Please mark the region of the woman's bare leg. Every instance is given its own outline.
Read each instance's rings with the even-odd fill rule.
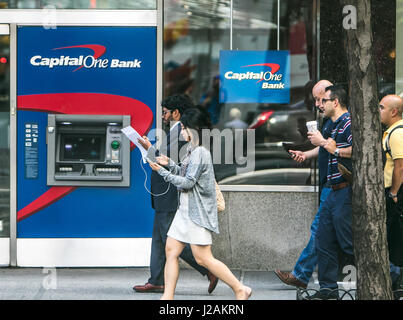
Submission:
[[[195,258],[197,263],[203,266],[224,282],[229,285],[234,292],[237,300],[247,300],[250,296],[252,292],[251,288],[244,285],[239,281],[225,264],[218,260],[213,257],[211,250],[211,245],[195,245],[191,245],[192,252]]]
[[[172,300],[174,297],[175,290],[179,274],[179,257],[183,250],[185,246],[185,244],[172,238],[168,237],[166,244],[166,262],[164,272],[164,284],[165,286],[164,293],[161,298],[161,300]]]

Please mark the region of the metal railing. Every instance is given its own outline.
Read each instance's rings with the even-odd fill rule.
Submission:
[[[345,290],[343,289],[338,289],[330,290],[330,289],[326,291],[326,295],[330,295],[329,300],[356,300],[356,289]],[[318,289],[306,288],[308,289],[297,288],[296,295],[296,300],[323,300],[325,299],[316,298],[314,295],[320,291]],[[403,300],[403,289],[398,289],[400,290],[393,291],[394,300]]]

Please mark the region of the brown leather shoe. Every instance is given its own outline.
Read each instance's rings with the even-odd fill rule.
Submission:
[[[211,294],[213,292],[217,285],[219,279],[213,274],[209,271],[207,274],[207,277],[209,281],[208,293]]]
[[[290,272],[285,272],[278,270],[274,270],[275,273],[282,282],[288,285],[289,285],[305,289],[307,288],[307,284],[299,280]]]
[[[144,284],[146,285],[138,285],[133,287],[133,290],[140,293],[163,293],[164,291],[164,286],[158,286],[148,283]]]

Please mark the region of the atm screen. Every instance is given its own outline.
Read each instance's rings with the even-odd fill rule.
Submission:
[[[105,136],[101,134],[65,134],[67,133],[61,135],[60,154],[60,161],[72,161],[76,160],[93,161],[104,161],[105,157],[104,153],[105,147]]]

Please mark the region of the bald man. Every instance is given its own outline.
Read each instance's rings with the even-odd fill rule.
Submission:
[[[309,134],[311,143],[317,147],[313,149],[305,152],[293,150],[288,150],[294,155],[293,159],[300,163],[309,159],[318,158],[319,170],[319,181],[320,203],[319,208],[313,221],[311,227],[311,236],[306,246],[302,252],[294,268],[291,272],[287,272],[275,269],[275,273],[284,284],[302,288],[306,288],[308,283],[317,264],[317,255],[315,243],[315,239],[318,227],[322,204],[326,199],[331,190],[330,186],[326,184],[327,180],[327,173],[329,153],[328,152],[327,140],[330,136],[333,128],[333,122],[326,117],[323,122],[322,130]],[[324,105],[322,100],[325,96],[326,87],[332,86],[331,82],[327,80],[321,80],[315,84],[312,90],[312,94],[314,98],[316,107],[319,110],[320,114],[324,114]],[[352,151],[350,146],[349,150]]]
[[[403,237],[401,225],[403,226],[403,189],[402,185],[403,181],[403,122],[402,118],[403,106],[403,99],[397,95],[387,95],[381,101],[379,107],[381,121],[387,128],[383,136],[382,142],[384,154],[384,181],[386,198],[387,220],[387,231],[390,261],[395,264],[403,266]]]

